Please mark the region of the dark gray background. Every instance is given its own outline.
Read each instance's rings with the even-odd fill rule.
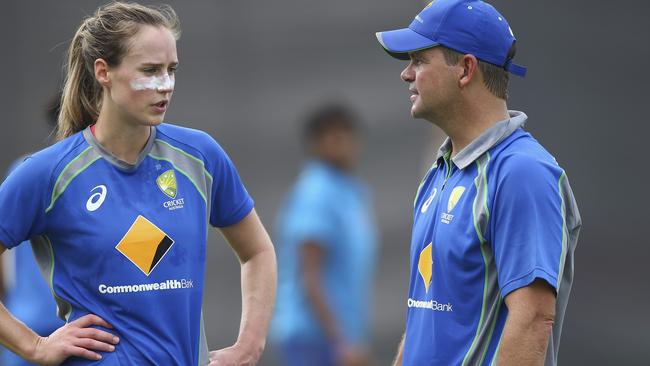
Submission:
[[[359,173],[372,185],[382,240],[374,299],[367,299],[372,316],[373,351],[381,364],[388,364],[403,329],[412,196],[441,138],[440,132],[427,123],[409,118],[409,93],[398,75],[405,64],[387,57],[375,42],[374,31],[406,26],[424,4],[416,0],[224,1],[170,1],[181,17],[184,32],[179,44],[180,70],[168,121],[205,130],[216,137],[233,158],[269,230],[281,199],[303,159],[299,136],[302,115],[321,101],[336,98],[349,101],[363,116],[366,128],[366,147]],[[526,79],[513,78],[509,108],[523,110],[530,116],[527,128],[541,141],[567,171],[584,219],[576,260],[576,279],[564,326],[560,365],[650,365],[650,290],[647,267],[650,251],[646,232],[649,218],[647,188],[648,169],[647,118],[649,67],[650,5],[645,1],[493,1],[509,21],[519,41],[518,61],[530,68]],[[0,169],[4,170],[16,156],[46,146],[47,131],[42,113],[43,105],[62,80],[62,55],[83,16],[92,13],[101,1],[6,1],[0,13],[1,132]],[[210,238],[205,305],[209,341],[212,348],[226,346],[236,338],[240,306],[237,259],[216,232]],[[276,365],[270,346],[260,364]]]

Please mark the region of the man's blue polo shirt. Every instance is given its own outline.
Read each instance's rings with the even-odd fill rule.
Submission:
[[[432,168],[426,175],[416,196],[410,257],[411,263],[404,356],[404,366],[451,365],[491,365],[495,360],[508,311],[503,299],[511,292],[542,278],[557,291],[556,319],[547,352],[546,365],[555,365],[564,315],[573,279],[573,255],[581,223],[579,212],[565,173],[555,160],[531,135],[520,128],[528,118],[523,112],[510,111],[510,118],[497,123],[452,158],[450,140],[444,143]]]

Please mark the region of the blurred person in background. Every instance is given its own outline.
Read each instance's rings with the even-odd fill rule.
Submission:
[[[509,366],[556,365],[563,320],[573,280],[573,256],[581,223],[579,212],[565,172],[551,155],[522,127],[527,120],[525,113],[506,109],[508,73],[525,76],[525,68],[514,64],[515,38],[504,17],[492,6],[482,1],[435,0],[417,15],[408,28],[376,33],[380,44],[392,57],[411,61],[401,74],[411,93],[411,116],[433,122],[449,136],[440,149],[435,164],[425,176],[415,197],[411,250],[410,284],[408,293],[406,331],[394,364],[411,366],[456,365],[490,365]]]
[[[29,361],[43,365],[233,365],[255,365],[264,348],[275,296],[276,266],[273,246],[232,161],[218,143],[207,133],[162,122],[173,94],[178,64],[176,43],[180,36],[180,22],[170,6],[153,7],[132,3],[111,2],[82,21],[70,44],[58,129],[59,142],[26,158],[0,186],[0,253],[30,238],[39,265],[49,275],[48,283],[65,324],[47,337],[40,336],[0,306],[0,344]],[[209,353],[203,322],[202,304],[206,261],[206,245],[209,227],[218,227],[240,260],[242,304],[240,330],[236,342],[230,347]]]
[[[11,251],[6,251],[0,258],[0,270],[4,281],[0,283],[3,287],[3,295],[2,299],[8,311],[39,335],[44,337],[49,335],[64,324],[62,320],[56,317],[56,306],[50,290],[39,269],[31,247],[28,243],[23,243]],[[47,124],[53,129],[56,125],[57,117],[60,110],[60,93],[56,93],[48,104],[45,111]],[[0,349],[0,366],[21,366],[34,365],[5,349]],[[24,156],[15,161],[10,168],[9,172],[13,171],[26,157]]]
[[[313,111],[306,124],[304,138],[310,158],[283,203],[276,227],[279,268],[278,302],[272,325],[271,338],[278,348],[284,366],[358,366],[371,364],[368,346],[368,322],[372,307],[373,276],[377,246],[377,237],[368,188],[354,173],[360,148],[359,125],[353,113],[344,105],[332,104]]]

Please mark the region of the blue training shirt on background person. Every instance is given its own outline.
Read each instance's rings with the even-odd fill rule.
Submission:
[[[12,251],[6,251],[3,255],[8,257],[14,263],[6,269],[12,273],[5,273],[7,277],[11,278],[10,285],[6,288],[4,304],[11,314],[41,336],[47,336],[64,324],[62,320],[56,317],[56,306],[50,290],[40,272],[29,243],[23,243]],[[31,364],[6,349],[1,349],[0,354],[0,366],[26,366]],[[20,158],[10,167],[9,172],[13,171],[25,158]]]
[[[325,333],[312,310],[303,285],[300,270],[300,246],[309,241],[324,246],[327,254],[324,264],[323,291],[333,314],[340,325],[346,341],[352,344],[365,344],[368,336],[368,317],[371,312],[373,277],[377,244],[377,235],[368,190],[362,182],[345,172],[315,159],[307,164],[283,204],[276,227],[279,274],[278,296],[276,310],[271,329],[271,337],[275,342],[282,343],[301,341],[327,342]]]

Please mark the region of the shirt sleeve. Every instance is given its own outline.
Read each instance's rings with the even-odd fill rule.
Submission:
[[[507,158],[500,166],[494,198],[491,227],[488,236],[493,251],[498,273],[498,282],[504,298],[512,291],[530,284],[536,279],[543,279],[556,289],[563,244],[563,215],[558,183],[559,178],[562,173],[558,166],[526,156],[516,155]]]
[[[9,175],[0,186],[0,241],[8,248],[12,248],[35,235],[42,234],[45,229],[45,216],[46,200],[50,177],[45,173],[42,164],[34,158],[28,157],[25,161],[19,164]]]
[[[211,191],[211,204],[210,224],[216,227],[223,227],[233,225],[241,220],[250,213],[254,206],[253,200],[245,188],[237,171],[233,163],[224,150],[213,140],[213,145],[210,150],[211,169],[210,173],[213,177],[213,181]]]
[[[312,182],[308,184],[303,183],[296,195],[292,204],[291,215],[287,218],[292,221],[287,224],[291,227],[291,234],[295,242],[299,245],[309,242],[315,243],[320,246],[326,248],[331,246],[334,241],[336,229],[336,223],[334,222],[328,202],[329,198],[326,192],[323,182]]]

